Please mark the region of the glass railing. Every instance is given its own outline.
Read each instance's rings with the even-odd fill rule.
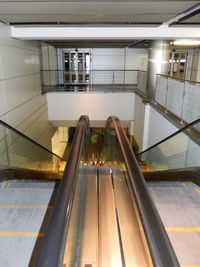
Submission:
[[[53,153],[49,150],[39,144],[5,123],[6,122],[0,121],[0,169],[3,170],[10,169],[29,170],[33,170],[49,172],[56,172],[54,173],[62,172],[62,168],[64,167],[65,161],[60,157]]]
[[[162,141],[143,152],[138,155],[140,160],[143,162],[142,169],[144,171],[159,171],[177,169],[193,167],[200,167],[200,120],[197,120],[178,131]]]
[[[200,107],[199,103],[200,91],[200,82],[179,79],[163,75],[157,74],[156,87],[155,99],[155,103],[164,108],[165,112],[170,112],[180,119],[180,120],[184,122],[189,123],[200,118]]]
[[[145,71],[138,71],[137,82],[137,89],[144,94],[146,94],[147,78],[147,72]]]

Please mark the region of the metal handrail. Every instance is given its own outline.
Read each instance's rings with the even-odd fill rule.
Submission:
[[[188,124],[180,129],[174,133],[168,136],[160,141],[153,145],[141,152],[137,154],[137,156],[141,156],[142,154],[147,152],[154,148],[155,147],[161,144],[175,136],[183,132],[187,131],[187,129],[192,127],[194,125],[198,123],[200,123],[200,119],[198,119]]]
[[[157,74],[157,76],[162,77],[169,79],[175,80],[178,81],[185,83],[198,84],[200,85],[200,82],[198,81],[184,79],[180,78],[167,75],[161,74]]]
[[[70,70],[64,71],[66,70],[61,70],[57,69],[59,70],[40,70],[40,72],[93,72],[97,71],[101,72],[106,71],[124,71],[122,72],[126,71],[124,72],[129,71],[136,71],[147,72],[142,70],[136,69],[101,69],[85,70]]]
[[[62,265],[63,256],[65,247],[64,243],[68,228],[75,189],[80,157],[85,133],[89,134],[90,129],[89,124],[89,120],[87,116],[82,116],[79,120],[73,140],[67,164],[64,172],[63,179],[61,182],[57,196],[56,202],[49,222],[47,228],[40,252],[36,263],[36,267],[57,267]]]
[[[152,259],[152,261],[155,267],[176,267],[180,266],[174,251],[168,237],[160,217],[154,203],[151,198],[149,193],[143,176],[140,170],[136,159],[131,148],[128,140],[126,136],[118,118],[116,117],[109,117],[107,125],[107,130],[112,122],[113,123],[122,153],[124,157],[125,162],[129,179],[136,203],[147,241]]]
[[[26,139],[32,143],[33,143],[37,146],[43,149],[44,150],[45,150],[51,154],[57,157],[62,160],[67,160],[65,159],[64,159],[51,151],[45,147],[38,143],[34,140],[27,136],[21,132],[19,131],[15,128],[1,120],[0,121],[0,125],[2,125],[10,130],[14,132],[18,135],[21,136]]]

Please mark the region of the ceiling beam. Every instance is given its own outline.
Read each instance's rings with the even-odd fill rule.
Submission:
[[[200,31],[198,27],[168,27],[168,25],[162,25],[158,27],[63,27],[59,26],[55,27],[16,27],[12,26],[11,31],[12,37],[21,39],[30,40],[86,40],[90,39],[97,40],[118,40],[129,39],[133,40],[144,39],[166,39],[171,40],[178,38],[191,38],[200,39]]]
[[[135,42],[128,45],[127,48],[131,48],[145,41],[143,40],[138,40],[140,41],[135,41]]]
[[[198,14],[199,12],[200,14],[200,4],[198,4],[186,10],[180,14],[167,21],[162,24],[167,25],[169,26],[179,22],[179,21],[183,21],[193,16]]]

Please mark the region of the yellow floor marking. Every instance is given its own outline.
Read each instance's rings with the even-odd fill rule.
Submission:
[[[200,227],[191,227],[193,228],[188,227],[184,228],[176,227],[167,227],[165,228],[167,232],[176,232],[191,233],[193,232],[200,233]]]
[[[195,191],[199,194],[200,194],[200,188],[196,187],[194,187]]]
[[[37,209],[46,208],[51,209],[54,207],[50,205],[49,206],[43,205],[0,205],[0,208],[5,209]]]
[[[18,236],[33,237],[44,237],[45,234],[42,232],[0,232],[0,237],[14,237]]]

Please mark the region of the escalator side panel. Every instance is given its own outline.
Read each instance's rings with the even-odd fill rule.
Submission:
[[[94,267],[97,266],[97,262],[98,228],[97,203],[97,188],[96,167],[86,168],[88,167],[83,167],[78,177],[74,199],[70,221],[64,257],[63,266],[84,266],[86,265]]]
[[[141,236],[141,229],[139,226],[135,212],[131,203],[129,193],[126,186],[125,182],[125,178],[122,172],[116,170],[113,171],[114,181],[115,195],[119,221],[121,235],[124,254],[126,266],[132,266],[134,267],[139,266],[146,267],[152,266],[145,252],[144,243]]]
[[[90,168],[86,168],[85,174],[86,192],[85,190],[86,196],[85,201],[84,218],[83,231],[82,238],[83,248],[81,254],[81,262],[84,262],[84,266],[87,264],[93,264],[90,266],[97,266],[96,262],[97,262],[98,239],[98,225],[97,204],[97,188],[96,167],[92,167]]]

